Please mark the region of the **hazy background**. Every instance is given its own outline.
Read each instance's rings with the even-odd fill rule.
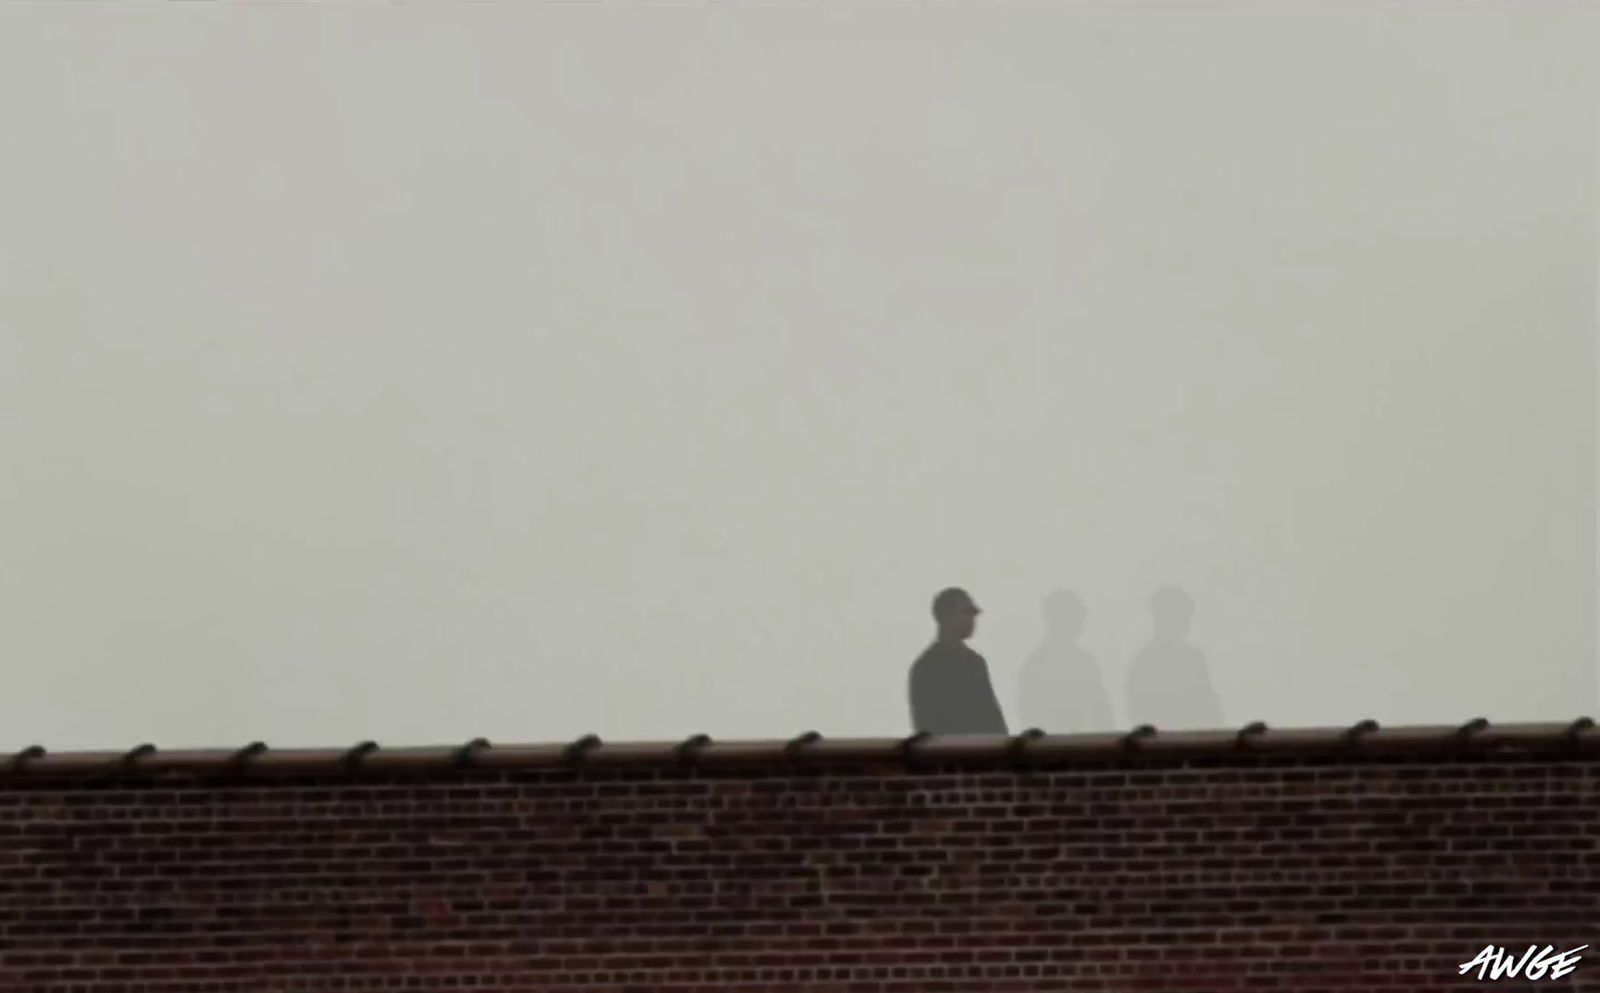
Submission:
[[[1089,610],[1080,646],[1100,661],[1118,725],[1127,726],[1124,672],[1151,634],[1150,594],[1175,583],[1196,602],[1192,632],[1229,725],[1563,719],[1595,711],[1597,93],[1595,7],[1520,5],[664,4],[398,6],[12,6],[0,20],[0,748],[345,744],[554,739],[907,734],[906,668],[932,635],[931,595],[959,583],[985,608],[976,637],[1014,731],[1020,730],[1018,666],[1039,641],[1044,595],[1074,590]]]

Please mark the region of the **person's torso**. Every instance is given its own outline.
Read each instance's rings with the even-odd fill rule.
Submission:
[[[1025,724],[1038,727],[1053,733],[1081,733],[1113,730],[1115,725],[1109,698],[1097,660],[1087,652],[1072,646],[1062,648],[1043,646],[1025,661],[1020,678],[1019,711]]]
[[[912,667],[913,696],[951,725],[935,733],[1004,733],[1003,722],[989,677],[986,662],[980,654],[963,644],[936,642],[919,657]],[[927,725],[928,715],[914,715],[920,727]]]

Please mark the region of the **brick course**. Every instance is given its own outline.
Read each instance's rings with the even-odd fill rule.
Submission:
[[[357,776],[329,772],[253,781],[185,773],[0,778],[0,993],[358,991],[720,991],[724,993],[979,991],[1365,991],[1563,988],[1600,991],[1600,949],[1555,983],[1463,978],[1456,969],[1488,945],[1577,947],[1600,938],[1600,767],[1594,756],[1505,753],[1424,756],[1223,756],[928,765],[860,762],[709,768],[468,769]]]

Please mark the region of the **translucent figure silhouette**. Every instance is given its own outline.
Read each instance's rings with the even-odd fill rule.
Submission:
[[[908,679],[912,730],[940,735],[1008,734],[1006,724],[990,680],[986,659],[964,643],[973,635],[979,609],[964,590],[949,587],[934,598],[933,614],[937,623],[937,638],[912,665]]]
[[[1220,703],[1211,682],[1204,654],[1187,640],[1196,604],[1181,587],[1169,586],[1155,592],[1151,599],[1155,630],[1151,640],[1130,662],[1127,683],[1128,717],[1131,725],[1150,724],[1159,729],[1224,728]]]
[[[1080,597],[1072,591],[1056,590],[1042,601],[1045,638],[1024,660],[1020,677],[1020,711],[1024,724],[1053,733],[1083,733],[1110,731],[1117,728],[1098,660],[1076,643],[1082,634],[1087,612]]]

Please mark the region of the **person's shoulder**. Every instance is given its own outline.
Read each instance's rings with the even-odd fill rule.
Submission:
[[[952,659],[949,645],[939,642],[935,642],[927,647],[912,664],[913,671],[922,671],[941,668],[948,665]]]

